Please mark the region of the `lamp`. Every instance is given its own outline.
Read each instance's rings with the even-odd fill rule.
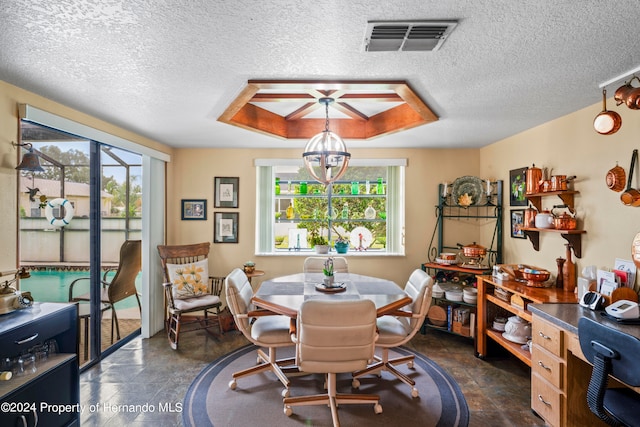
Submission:
[[[337,135],[329,130],[329,121],[328,108],[330,103],[334,102],[334,98],[324,97],[318,100],[319,103],[325,104],[326,117],[325,130],[312,137],[308,142],[302,155],[304,160],[305,166],[314,179],[323,184],[327,185],[339,179],[346,171],[351,154],[346,151],[346,147],[344,141]]]
[[[18,143],[12,142],[12,145],[19,147],[24,147],[29,151],[24,154],[22,160],[19,165],[14,169],[18,170],[22,170],[38,172],[44,172],[44,169],[41,167],[38,155],[33,152],[33,148],[32,144],[28,143]]]

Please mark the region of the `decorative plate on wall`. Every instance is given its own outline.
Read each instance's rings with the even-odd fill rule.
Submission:
[[[453,202],[461,206],[466,207],[475,205],[479,203],[481,198],[483,195],[483,182],[480,178],[472,176],[464,176],[456,179],[452,184],[452,198]]]

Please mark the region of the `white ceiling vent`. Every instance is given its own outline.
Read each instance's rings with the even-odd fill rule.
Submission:
[[[376,51],[434,51],[438,50],[455,27],[458,21],[414,21],[410,22],[404,21],[373,21],[368,23],[365,41],[365,50],[373,52]]]

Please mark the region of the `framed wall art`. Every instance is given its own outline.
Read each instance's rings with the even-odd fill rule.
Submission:
[[[214,208],[238,208],[239,181],[239,177],[214,177]]]
[[[511,238],[519,238],[526,239],[525,232],[521,229],[524,225],[524,209],[516,209],[511,211]]]
[[[526,189],[526,175],[527,167],[516,169],[510,171],[509,191],[510,197],[510,206],[527,206]]]
[[[182,199],[181,220],[207,220],[207,199]]]
[[[238,243],[238,225],[239,213],[215,212],[214,215],[214,243]]]

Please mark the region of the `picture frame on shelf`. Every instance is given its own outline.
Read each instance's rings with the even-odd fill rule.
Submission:
[[[238,228],[239,214],[234,212],[214,212],[214,236],[213,243],[238,243]]]
[[[526,196],[526,175],[527,167],[511,170],[509,174],[510,178],[509,183],[509,192],[510,206],[527,206],[528,202]]]
[[[181,220],[207,220],[207,199],[182,199],[181,204]]]
[[[511,238],[517,238],[526,239],[526,236],[522,228],[524,225],[524,217],[525,209],[514,209],[510,211],[511,215],[510,214],[511,222]]]
[[[239,177],[214,177],[214,208],[238,208],[239,194]]]

